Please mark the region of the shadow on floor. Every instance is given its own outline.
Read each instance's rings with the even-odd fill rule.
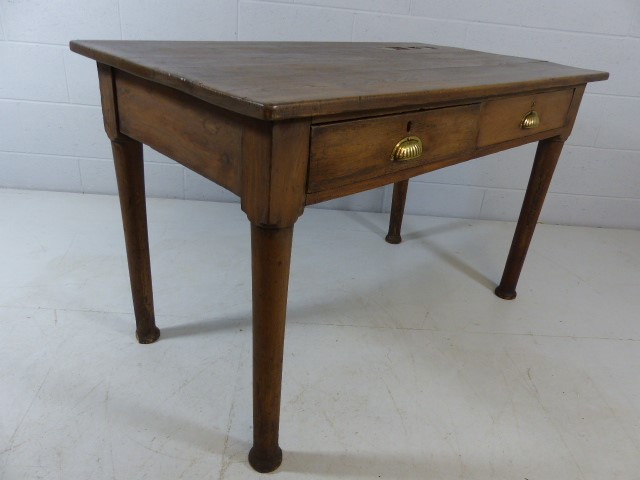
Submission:
[[[468,227],[469,223],[463,220],[446,222],[448,223],[421,230],[404,233],[402,235],[403,242],[414,241],[418,240],[433,254],[473,280],[490,290],[493,291],[496,286],[495,282],[490,279],[474,268],[457,257],[451,252],[439,246],[429,238],[444,233]],[[344,215],[373,232],[375,234],[381,236],[382,242],[387,232],[360,212],[347,211]],[[390,248],[401,248],[394,245],[390,245]]]
[[[163,327],[159,322],[161,333],[161,338],[166,339],[186,336],[190,336],[211,333],[215,333],[224,330],[237,330],[243,328],[251,328],[251,316],[249,311],[246,316],[227,317],[219,319],[203,319],[198,321],[185,323],[183,324]]]

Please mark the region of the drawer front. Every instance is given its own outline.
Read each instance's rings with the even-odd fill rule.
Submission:
[[[476,104],[426,111],[313,126],[311,134],[309,181],[308,192],[316,192],[345,185],[356,181],[369,179],[424,164],[474,149],[477,135],[477,123],[480,110],[480,104]],[[394,149],[399,142],[408,137],[417,137],[422,145],[422,153],[416,156],[416,150],[411,151],[408,159],[393,159]]]
[[[478,138],[478,146],[481,147],[523,137],[545,131],[563,127],[566,122],[567,116],[573,95],[573,89],[519,96],[485,101],[480,116],[480,124]],[[528,113],[531,120],[528,125],[523,125],[523,120]]]

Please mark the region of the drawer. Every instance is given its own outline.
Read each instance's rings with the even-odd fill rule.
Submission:
[[[565,126],[568,111],[573,97],[573,89],[559,91],[511,97],[486,101],[483,105],[480,117],[480,123],[478,137],[478,146],[480,147],[520,138],[537,133]],[[526,128],[522,124],[524,117],[533,111],[529,118],[537,117],[539,123],[535,126],[535,121]]]
[[[358,181],[373,178],[420,165],[474,149],[477,135],[477,122],[480,111],[480,104],[442,108],[426,111],[323,124],[312,127],[311,136],[308,192],[316,192],[349,184]],[[415,137],[422,142],[422,153],[414,158],[406,159],[393,159],[394,149],[399,142],[409,137]],[[409,140],[407,152],[415,155]]]

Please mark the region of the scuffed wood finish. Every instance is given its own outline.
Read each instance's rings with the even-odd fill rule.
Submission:
[[[130,280],[136,324],[136,337],[141,344],[153,343],[159,338],[160,332],[155,323],[147,224],[142,145],[138,142],[121,135],[116,139],[112,141],[112,145],[125,238]]]
[[[209,42],[76,41],[70,44],[72,50],[118,69],[176,89],[232,111],[260,119],[275,120],[377,110],[393,107],[409,107],[448,101],[461,101],[577,85],[608,78],[606,73],[574,68],[541,61],[441,46],[406,43]]]
[[[539,61],[431,45],[399,43],[203,42],[74,41],[70,49],[97,60],[105,129],[112,142],[124,228],[138,339],[142,344],[156,341],[160,331],[155,327],[146,215],[142,142],[241,196],[241,206],[250,221],[253,288],[253,402],[254,442],[248,461],[258,472],[273,472],[280,464],[279,427],[284,339],[293,226],[307,205],[395,182],[387,242],[399,243],[409,178],[444,167],[534,141],[540,141],[524,203],[503,277],[495,293],[504,298],[513,298],[520,271],[564,140],[571,132],[586,83],[607,78],[609,74]],[[395,144],[409,135],[421,138],[424,151],[414,159],[399,162],[391,158]],[[537,129],[522,130],[519,123],[534,103],[542,121]]]
[[[493,98],[477,104],[442,108],[405,114],[385,115],[361,120],[339,121],[312,126],[307,204],[331,199],[395,181],[480,156],[556,135],[575,119],[569,116],[575,89],[570,89],[526,95]],[[423,155],[409,161],[392,161],[390,157],[396,142],[408,135],[418,136],[423,142]],[[523,129],[520,125],[522,119],[533,107],[540,116],[540,125],[534,129]],[[399,173],[406,170],[410,175]]]
[[[117,104],[115,96],[115,73],[113,67],[98,63],[97,65],[100,91],[104,125],[107,135],[110,140],[114,140],[118,137],[119,131],[117,116]]]
[[[487,155],[551,137],[562,135],[566,132],[566,127],[532,134],[526,137],[518,138],[497,144],[479,148],[456,155],[431,162],[426,162],[382,176],[361,180],[354,180],[352,183],[321,191],[308,193],[306,197],[306,204],[310,205],[333,199],[371,189],[379,187],[423,174]]]
[[[257,472],[269,472],[275,470],[282,462],[282,452],[278,443],[283,353],[288,285],[293,227],[270,229],[251,224],[253,304],[253,400],[254,444],[249,454],[249,462]]]
[[[310,167],[308,191],[311,193],[350,184],[357,180],[377,177],[431,162],[474,149],[477,133],[477,124],[480,108],[479,104],[445,108],[415,113],[377,117],[361,120],[334,123],[313,126],[310,151]],[[391,155],[395,145],[406,136],[417,136],[422,140],[423,152],[421,156],[413,160],[405,161],[392,161]]]
[[[534,94],[510,97],[503,99],[497,99],[484,102],[480,120],[480,127],[478,135],[478,146],[482,147],[520,137],[524,137],[536,132],[542,132],[563,127],[567,120],[567,115],[573,95],[573,88],[559,91],[540,94]],[[520,124],[523,116],[532,110],[538,112],[540,119],[540,126],[533,130],[521,129]]]
[[[115,79],[116,93],[119,103],[118,110],[119,128],[121,132],[148,145],[218,184],[239,195],[241,191],[241,147],[243,127],[240,118],[227,111],[212,106],[198,99],[177,91],[119,71]]]
[[[575,88],[570,107],[567,116],[567,123],[560,137],[564,140],[568,138],[572,131],[576,120],[578,111],[587,85],[580,85]]]
[[[557,137],[539,142],[529,182],[504,271],[501,281],[495,291],[496,295],[504,299],[514,299],[516,295],[516,287],[523,265],[544,201],[550,183],[564,143],[561,138]]]
[[[401,228],[406,200],[409,180],[404,180],[394,184],[393,190],[389,229],[388,233],[385,239],[389,244],[397,244],[401,243]]]
[[[255,121],[247,121],[242,145],[244,162],[243,167],[243,181],[242,208],[252,223],[259,225],[284,227],[292,225],[304,210],[307,177],[308,151],[310,124],[309,120],[294,120],[274,123]]]

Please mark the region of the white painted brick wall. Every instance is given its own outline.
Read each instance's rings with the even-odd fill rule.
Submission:
[[[0,187],[41,189],[115,194],[116,187],[109,145],[102,126],[95,63],[68,51],[68,41],[75,38],[112,39],[394,41],[426,42],[542,59],[611,72],[611,80],[588,86],[573,134],[565,148],[541,220],[554,223],[640,228],[640,135],[636,134],[640,103],[640,2],[636,0],[608,0],[605,7],[594,0],[538,0],[535,5],[521,0],[457,1],[393,0],[151,0],[0,0]],[[513,220],[518,214],[536,145],[530,145],[415,178],[410,185],[407,207],[408,213]],[[148,194],[154,196],[232,202],[238,197],[145,147],[145,162]],[[321,204],[317,207],[375,211],[389,211],[392,189],[388,187]]]

